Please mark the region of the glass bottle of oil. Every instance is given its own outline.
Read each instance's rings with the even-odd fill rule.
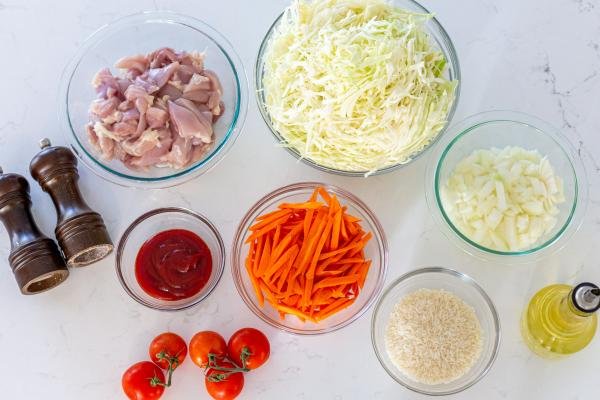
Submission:
[[[593,283],[582,283],[574,287],[562,284],[551,285],[544,288],[534,295],[523,315],[521,326],[523,337],[528,346],[537,354],[544,357],[556,357],[574,353],[584,348],[594,337],[598,325],[596,312],[600,307],[600,289]]]

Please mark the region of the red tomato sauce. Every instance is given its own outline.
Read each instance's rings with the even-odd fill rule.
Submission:
[[[170,301],[186,299],[195,295],[201,291],[210,279],[212,268],[212,258],[210,250],[204,241],[196,234],[186,230],[177,229],[160,232],[144,243],[141,247],[136,258],[135,269],[136,279],[143,290],[149,295],[157,299]]]

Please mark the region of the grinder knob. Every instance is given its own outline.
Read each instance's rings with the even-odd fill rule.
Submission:
[[[11,244],[11,251],[8,260],[22,293],[27,294],[36,294],[50,289],[61,283],[67,278],[69,273],[59,250],[54,241],[42,234],[36,224],[31,213],[31,201],[29,193],[29,185],[25,178],[16,174],[4,174],[0,167],[0,219],[4,225],[9,235]]]
[[[78,179],[77,160],[72,151],[65,147],[52,147],[48,138],[40,141],[41,152],[36,155],[31,162],[30,167],[31,174],[38,182],[44,191],[48,193],[51,197],[57,212],[57,225],[55,231],[56,237],[69,266],[75,267],[89,265],[107,256],[113,249],[113,245],[102,218],[99,214],[90,209],[84,200],[78,186]]]

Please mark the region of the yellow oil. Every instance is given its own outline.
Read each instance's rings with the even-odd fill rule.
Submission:
[[[551,358],[574,353],[582,349],[590,343],[595,334],[597,327],[597,315],[593,313],[583,313],[575,308],[570,297],[572,286],[561,284],[555,284],[544,288],[534,295],[523,315],[522,322],[522,333],[525,341],[532,351],[541,356]]]

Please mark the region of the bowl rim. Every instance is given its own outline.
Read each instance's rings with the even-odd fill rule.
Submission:
[[[435,15],[415,0],[401,0],[409,3],[422,13],[431,15],[431,23],[439,30],[441,42],[449,49],[447,54],[440,45],[440,50],[444,55],[454,73],[454,79],[457,83],[454,92],[455,98],[447,116],[446,122],[439,132],[426,147],[410,157],[406,162],[385,167],[372,172],[366,171],[352,171],[336,169],[319,164],[306,157],[302,157],[296,149],[285,145],[285,140],[273,126],[263,98],[264,92],[262,81],[264,66],[262,60],[272,34],[285,14],[288,8],[282,12],[270,26],[262,41],[254,63],[254,73],[255,99],[261,116],[279,147],[283,147],[291,156],[309,166],[321,171],[337,175],[352,177],[366,177],[379,175],[391,172],[407,166],[421,157],[439,141],[449,128],[458,106],[462,84],[461,71],[457,51],[448,33]],[[427,31],[438,45],[437,39],[431,34],[431,30]]]
[[[376,216],[364,202],[351,193],[337,186],[320,182],[299,182],[278,188],[261,197],[248,211],[241,220],[237,228],[232,242],[231,259],[231,269],[234,283],[238,292],[246,306],[260,319],[271,326],[289,333],[304,336],[318,335],[336,331],[349,325],[364,315],[377,299],[383,288],[387,274],[389,259],[388,245],[384,229]],[[268,317],[252,300],[253,293],[249,293],[245,290],[242,278],[244,271],[242,267],[242,250],[244,246],[243,240],[251,223],[256,219],[257,213],[266,203],[275,199],[282,195],[296,192],[300,190],[313,189],[320,186],[324,187],[327,191],[333,191],[342,200],[350,202],[370,219],[369,223],[373,229],[373,234],[381,259],[378,272],[377,281],[369,298],[365,304],[347,319],[333,326],[312,330],[299,329],[288,326]]]
[[[563,248],[571,236],[578,231],[582,224],[587,207],[588,193],[587,174],[581,159],[575,156],[576,152],[569,140],[557,129],[548,123],[534,116],[522,112],[507,110],[494,110],[480,112],[464,119],[451,127],[446,138],[438,143],[428,164],[426,181],[426,199],[432,215],[447,237],[464,251],[484,260],[499,261],[506,262],[508,257],[512,263],[528,263],[556,252]],[[573,178],[575,191],[573,202],[569,210],[569,216],[556,234],[532,248],[519,251],[502,251],[489,248],[476,243],[461,232],[453,223],[443,207],[439,188],[441,184],[440,179],[440,170],[446,158],[455,145],[470,134],[476,134],[475,130],[486,125],[507,122],[531,128],[550,138],[557,146],[569,161],[570,167],[570,174]]]
[[[150,210],[137,217],[126,229],[119,240],[115,260],[115,269],[119,282],[127,294],[138,303],[154,310],[169,312],[186,310],[197,305],[210,296],[220,281],[223,275],[226,263],[226,249],[221,235],[215,225],[204,215],[186,208],[178,207],[163,207]],[[206,288],[204,294],[191,302],[182,304],[172,307],[156,306],[147,302],[135,294],[127,284],[123,275],[123,265],[122,260],[127,243],[130,236],[141,223],[154,216],[168,213],[173,213],[185,215],[197,221],[208,228],[214,236],[216,240],[221,258],[221,262],[216,266],[214,283]]]
[[[374,309],[371,321],[371,340],[373,349],[378,360],[385,371],[397,382],[409,390],[422,394],[434,396],[442,396],[454,394],[461,392],[471,387],[485,377],[492,367],[498,355],[502,336],[500,320],[497,310],[492,300],[482,287],[470,276],[457,270],[451,268],[436,266],[431,267],[421,267],[408,272],[400,276],[387,286],[377,302]],[[465,284],[469,285],[477,291],[484,300],[492,317],[495,329],[493,349],[491,356],[482,370],[475,378],[459,388],[442,392],[434,392],[416,388],[401,379],[390,370],[384,361],[382,356],[379,351],[375,332],[377,323],[381,317],[381,307],[390,294],[392,290],[405,281],[416,276],[429,274],[432,273],[441,273],[458,279]]]
[[[243,129],[248,109],[248,81],[243,63],[229,40],[209,24],[190,16],[170,11],[144,11],[121,17],[101,26],[85,39],[63,70],[61,75],[58,99],[59,108],[58,113],[59,122],[63,128],[63,135],[78,158],[94,173],[104,179],[121,186],[161,188],[175,186],[204,173],[215,167],[225,156],[237,139]],[[88,151],[81,142],[71,121],[71,115],[69,111],[69,94],[72,79],[84,57],[91,47],[101,42],[115,30],[132,25],[141,25],[145,23],[178,24],[202,34],[216,46],[226,58],[232,70],[235,82],[236,98],[235,108],[231,122],[227,128],[227,132],[221,141],[213,147],[209,155],[200,161],[181,170],[176,170],[172,173],[164,176],[154,177],[137,176],[117,171],[109,167]],[[183,178],[179,182],[176,178]]]

